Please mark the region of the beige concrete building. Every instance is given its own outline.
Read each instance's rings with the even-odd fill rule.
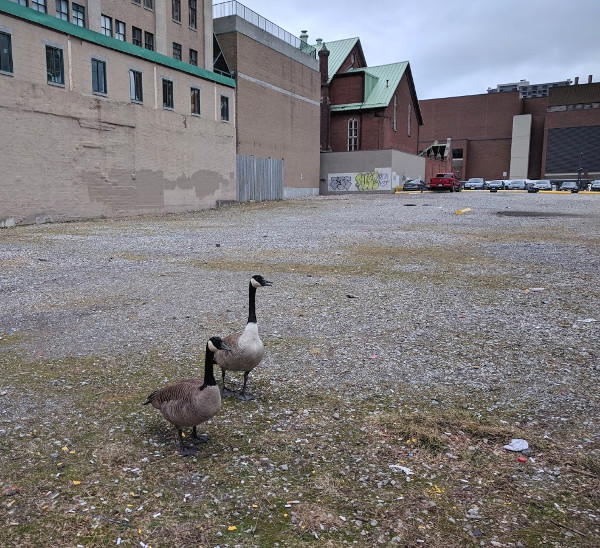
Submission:
[[[315,49],[306,43],[307,36],[297,38],[238,2],[226,2],[214,6],[213,29],[221,51],[230,71],[235,74],[237,86],[236,126],[237,130],[238,176],[240,199],[284,198],[319,194],[320,73]],[[259,171],[262,177],[252,178]],[[257,159],[264,159],[269,161],[257,163]],[[254,196],[253,192],[263,193]]]
[[[45,220],[64,220],[107,216],[186,211],[214,206],[216,201],[236,200],[235,129],[235,83],[232,79],[65,21],[54,14],[41,13],[16,3],[0,0],[0,148],[3,157],[0,179],[0,225]],[[94,27],[101,14],[117,1],[102,3],[91,0],[83,3],[86,27]],[[153,19],[157,49],[165,49],[165,44],[172,39],[170,25],[159,21],[160,10],[156,4]],[[204,66],[211,57],[203,38],[181,44],[195,45]],[[203,35],[213,25],[199,16],[197,34]],[[131,19],[142,27],[150,11],[142,7],[139,16]],[[140,10],[134,3],[118,3],[120,8]],[[68,3],[70,21],[76,3]]]

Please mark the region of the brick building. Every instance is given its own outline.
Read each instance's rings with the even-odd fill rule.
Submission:
[[[5,0],[0,0],[0,144],[3,160],[3,175],[0,179],[0,221],[7,224],[49,219],[59,220],[147,213],[186,211],[214,206],[217,200],[235,200],[235,81],[199,66],[195,66],[155,51],[166,49],[173,36],[164,20],[164,3],[154,11],[127,2],[121,15],[111,11],[118,3],[90,0],[82,4],[55,2],[63,11],[56,13],[54,3],[36,2],[36,10]],[[209,28],[212,41],[212,23],[202,21],[203,5],[200,1],[195,40],[181,43],[198,50],[198,65],[206,63],[204,32]],[[133,24],[154,35],[154,51],[125,41],[133,37]],[[123,31],[123,39],[108,36],[109,18],[113,29]],[[102,16],[105,34],[90,29],[100,28]],[[116,20],[126,26],[113,26]]]
[[[560,179],[577,177],[582,151],[584,178],[596,178],[600,173],[600,84],[591,82],[591,76],[585,85],[550,87],[548,97],[522,98],[518,91],[425,100],[420,103],[425,121],[420,133],[419,149],[425,149],[435,140],[442,142],[451,137],[453,154],[453,170],[459,178],[482,177],[489,180],[507,178]]]
[[[321,193],[363,190],[390,191],[408,177],[423,177],[425,170],[425,159],[418,156],[419,132],[423,120],[413,81],[409,63],[402,62],[368,68],[359,37],[325,43],[318,41],[321,83]]]
[[[236,134],[238,161],[238,180],[242,199],[284,198],[319,194],[319,67],[314,48],[307,44],[305,35],[298,39],[238,2],[226,2],[214,6],[214,28],[217,51],[215,57],[226,65],[235,76],[237,85]]]

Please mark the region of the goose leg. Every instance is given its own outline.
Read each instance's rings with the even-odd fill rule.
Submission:
[[[246,386],[249,373],[249,371],[245,371],[247,372],[244,372],[244,380],[242,389],[239,395],[237,395],[237,398],[241,400],[246,401],[255,399],[255,396],[249,393],[246,393]]]
[[[207,442],[210,438],[207,434],[201,434],[199,437],[197,434],[197,428],[198,427],[194,426],[192,432],[191,438],[191,442],[195,444],[203,443]]]
[[[178,434],[180,445],[180,452],[181,456],[190,456],[194,455],[197,451],[196,447],[192,446],[186,446],[183,440],[182,430],[180,427],[178,430]]]
[[[225,369],[222,369],[222,389],[221,394],[223,397],[227,397],[235,395],[235,392],[234,392],[226,387],[225,382]]]

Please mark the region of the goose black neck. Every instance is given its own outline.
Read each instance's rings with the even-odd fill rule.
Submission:
[[[208,342],[206,346],[205,361],[204,382],[201,388],[201,390],[208,386],[214,386],[217,384],[214,375],[213,365],[214,359],[214,353],[210,350]]]
[[[256,312],[255,299],[256,293],[256,289],[250,281],[249,288],[249,310],[248,323],[257,323]]]

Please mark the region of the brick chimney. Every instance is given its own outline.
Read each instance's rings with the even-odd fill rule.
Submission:
[[[574,80],[574,85],[578,85],[579,83],[579,76],[576,76]]]
[[[330,103],[328,77],[328,60],[330,53],[324,42],[321,48],[318,52],[321,81],[320,133],[320,143],[321,151],[326,151],[330,150]]]
[[[593,79],[593,75],[589,75],[588,78],[588,84],[591,84]]]

